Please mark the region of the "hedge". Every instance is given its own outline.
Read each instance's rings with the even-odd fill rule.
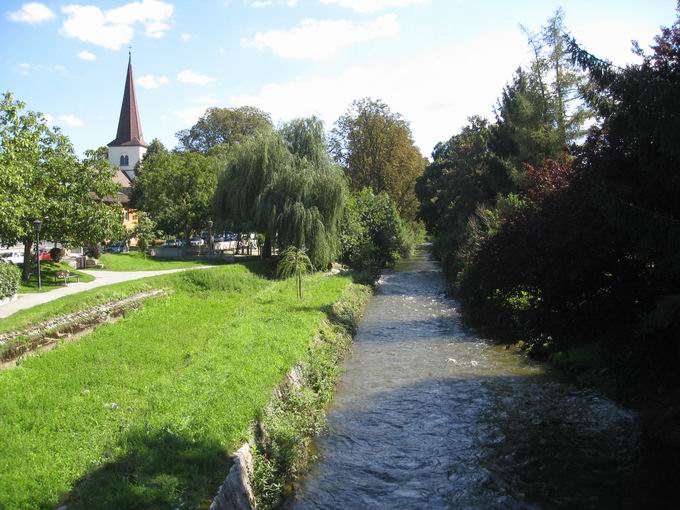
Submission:
[[[17,292],[19,285],[21,272],[18,267],[9,263],[0,263],[0,299],[14,296]]]

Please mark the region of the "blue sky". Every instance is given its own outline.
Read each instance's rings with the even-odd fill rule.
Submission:
[[[11,91],[33,110],[40,111],[69,135],[78,152],[104,145],[115,137],[127,61],[127,45],[131,44],[139,106],[146,140],[158,137],[169,147],[176,146],[175,132],[191,126],[208,106],[255,105],[269,112],[275,122],[312,114],[322,116],[328,129],[353,99],[365,96],[381,98],[410,121],[414,137],[423,154],[429,154],[436,143],[458,132],[471,114],[491,116],[492,106],[514,69],[528,61],[527,45],[518,24],[536,29],[560,6],[564,9],[568,28],[588,50],[621,65],[635,60],[630,51],[632,38],[647,48],[661,25],[671,25],[676,15],[674,0],[623,0],[512,0],[166,0],[54,1],[32,2],[4,0],[0,4],[0,91]]]

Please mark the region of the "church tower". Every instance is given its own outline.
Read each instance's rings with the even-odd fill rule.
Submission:
[[[108,151],[109,161],[111,165],[120,169],[131,182],[135,176],[135,167],[147,150],[148,145],[143,138],[140,116],[138,111],[131,62],[131,54],[130,52],[123,98],[119,119],[116,138],[108,144]]]

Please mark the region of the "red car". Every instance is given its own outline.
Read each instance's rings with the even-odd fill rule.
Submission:
[[[40,261],[51,261],[52,259],[49,251],[47,250],[41,250],[39,255]]]

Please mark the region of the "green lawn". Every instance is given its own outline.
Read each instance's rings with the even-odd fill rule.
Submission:
[[[272,281],[261,278],[245,265],[235,264],[204,271],[180,273],[146,281],[146,285],[157,283],[175,290],[168,298],[149,300],[143,308],[114,323],[101,326],[91,334],[48,353],[25,360],[21,366],[0,373],[0,509],[24,509],[52,507],[65,500],[70,508],[205,508],[230,467],[228,455],[247,436],[248,428],[292,364],[303,357],[329,307],[351,283],[348,277],[314,275],[306,279],[305,301],[297,301],[293,281]]]
[[[109,253],[102,254],[100,260],[103,265],[103,270],[114,271],[137,271],[156,270],[186,268],[210,265],[219,265],[224,263],[223,261],[208,259],[186,260],[167,259],[147,256],[146,259],[141,252],[135,251],[130,251],[132,252],[119,254]]]
[[[47,292],[64,286],[64,281],[55,277],[56,272],[61,271],[67,271],[73,274],[78,274],[80,282],[89,282],[94,280],[95,278],[89,275],[77,271],[67,264],[62,262],[61,263],[49,262],[41,262],[42,289],[38,290],[38,278],[35,269],[29,280],[30,281],[21,280],[19,289],[19,293]],[[71,282],[76,281],[74,278]]]

